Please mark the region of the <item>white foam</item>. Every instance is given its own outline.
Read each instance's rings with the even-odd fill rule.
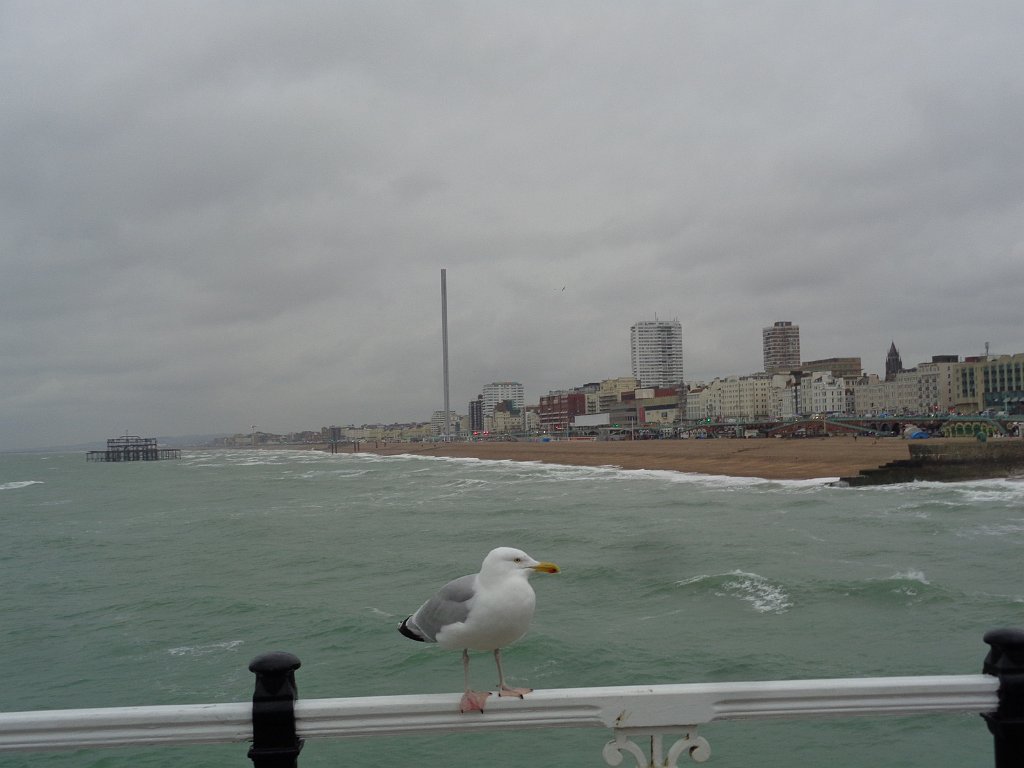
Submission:
[[[829,487],[838,477],[828,477],[794,480],[772,480],[756,477],[739,477],[667,470],[627,469],[613,465],[590,466],[586,465],[557,464],[539,461],[523,461],[504,459],[483,459],[472,457],[453,457],[425,454],[396,454],[389,456],[370,454],[346,454],[352,456],[362,456],[366,459],[383,461],[399,459],[440,462],[476,466],[495,466],[525,468],[542,471],[548,474],[559,475],[561,479],[611,479],[648,480],[679,484],[700,485],[710,489],[783,491],[800,490],[816,490]]]
[[[711,576],[707,574],[701,574],[693,577],[675,582],[677,586],[687,586],[691,584],[695,584],[711,578]]]
[[[781,586],[772,583],[764,577],[754,573],[749,573],[737,570],[731,573],[736,579],[723,583],[726,593],[739,598],[747,602],[757,611],[761,613],[785,613],[793,604],[788,595]]]
[[[0,490],[13,490],[18,489],[36,484],[42,484],[43,481],[30,480],[28,481],[16,481],[0,484]]]
[[[759,613],[784,613],[793,606],[793,602],[781,585],[775,584],[765,577],[755,573],[746,572],[738,569],[727,573],[715,575],[703,574],[675,582],[679,586],[686,586],[708,581],[721,581],[714,593],[716,596],[737,598],[746,602]]]
[[[930,583],[923,571],[915,569],[908,569],[908,570],[898,572],[889,577],[888,580],[893,581],[915,581],[927,585]]]
[[[237,650],[245,642],[241,640],[233,640],[203,645],[187,646],[182,646],[168,649],[169,654],[175,656],[201,656],[224,651],[233,652]]]

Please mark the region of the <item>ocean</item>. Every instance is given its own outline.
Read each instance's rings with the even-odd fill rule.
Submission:
[[[268,650],[289,650],[303,661],[297,679],[301,698],[461,692],[460,655],[406,640],[395,626],[447,579],[475,571],[490,548],[508,544],[560,565],[563,573],[533,577],[538,609],[530,633],[503,653],[511,684],[547,688],[747,680],[978,673],[987,650],[981,636],[991,628],[1024,625],[1024,482],[1004,480],[859,488],[831,488],[826,481],[769,481],[673,473],[423,457],[281,451],[185,451],[180,461],[119,464],[87,463],[83,454],[0,454],[0,658],[5,659],[0,711],[246,701],[253,695],[249,660]],[[699,730],[712,746],[709,766],[992,766],[992,738],[977,714],[954,715],[712,723]],[[539,766],[599,766],[611,733],[594,728],[484,734],[319,740],[307,742],[298,765]],[[240,744],[0,754],[0,768],[50,766],[159,768],[251,765]],[[489,653],[472,656],[475,687],[492,687],[496,677]]]

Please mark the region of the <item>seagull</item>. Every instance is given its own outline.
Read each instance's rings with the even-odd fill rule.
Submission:
[[[400,624],[399,630],[404,636],[420,642],[435,642],[446,650],[462,650],[465,684],[465,691],[460,702],[460,712],[482,712],[491,691],[473,691],[470,686],[469,650],[493,651],[499,678],[499,696],[515,696],[521,698],[533,689],[511,687],[506,684],[501,661],[501,649],[520,638],[527,632],[535,608],[535,595],[528,578],[535,572],[554,574],[561,570],[555,563],[537,561],[521,550],[507,547],[499,547],[491,551],[484,559],[479,573],[463,576],[449,582]]]

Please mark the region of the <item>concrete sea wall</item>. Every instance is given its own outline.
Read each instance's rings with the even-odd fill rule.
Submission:
[[[909,447],[911,458],[891,462],[878,468],[862,470],[857,476],[842,478],[841,483],[853,486],[860,486],[921,481],[955,481],[1024,476],[1024,440],[1013,439],[982,441],[947,442],[941,444],[911,443]]]

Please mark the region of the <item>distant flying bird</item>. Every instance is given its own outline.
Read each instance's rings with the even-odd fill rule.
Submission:
[[[501,661],[501,649],[522,637],[528,630],[535,609],[535,594],[528,580],[534,572],[557,573],[561,570],[554,563],[537,561],[521,550],[505,547],[494,548],[485,558],[479,573],[460,577],[448,583],[401,623],[398,630],[405,636],[421,642],[435,642],[446,650],[462,650],[465,684],[459,710],[464,713],[474,711],[483,712],[490,691],[473,691],[470,685],[469,650],[493,651],[499,678],[499,696],[516,696],[521,698],[533,689],[511,687],[506,684]]]

